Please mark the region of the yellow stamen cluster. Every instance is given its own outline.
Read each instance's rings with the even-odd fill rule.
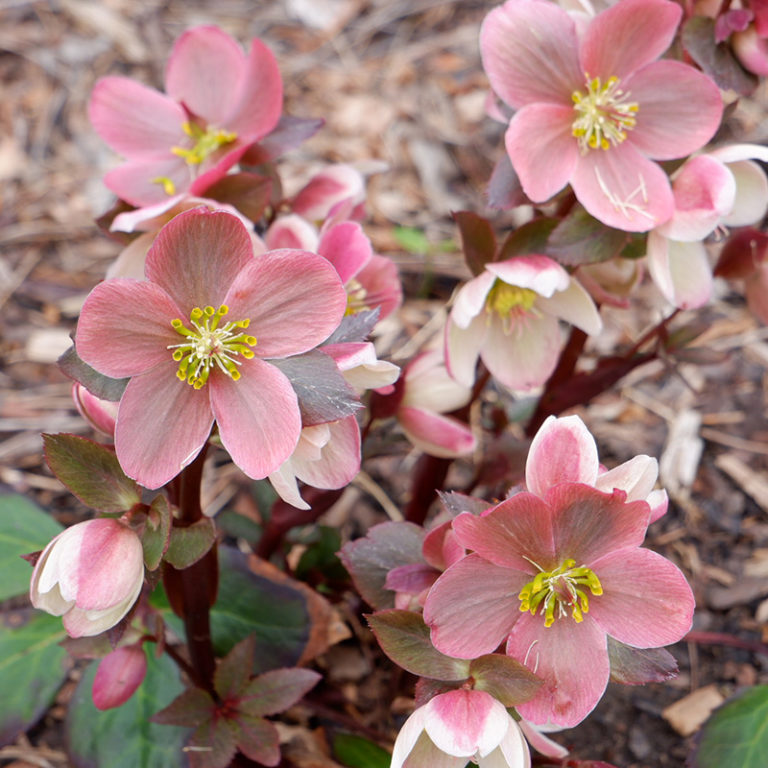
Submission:
[[[176,155],[183,158],[189,165],[199,165],[211,154],[223,146],[236,140],[237,136],[236,132],[231,132],[211,127],[204,129],[196,123],[190,122],[185,122],[182,127],[184,131],[195,143],[191,148],[173,147],[171,151]]]
[[[603,592],[600,581],[592,570],[584,566],[577,567],[574,559],[566,559],[559,567],[551,571],[541,571],[522,588],[519,594],[521,612],[530,612],[535,616],[539,606],[543,606],[543,611],[546,627],[550,627],[556,619],[567,615],[567,608],[570,607],[572,618],[579,624],[583,619],[583,614],[589,611],[589,602],[586,592],[582,587],[588,587],[592,594],[599,597]]]
[[[347,306],[345,312],[345,316],[352,315],[362,311],[370,309],[366,302],[368,293],[365,287],[356,279],[352,278],[346,283],[345,288],[347,295]]]
[[[519,309],[525,312],[530,311],[538,295],[535,291],[509,284],[497,279],[491,289],[486,300],[486,309],[490,312],[495,312],[502,318],[507,318],[514,309]]]
[[[249,319],[228,322],[219,327],[220,320],[229,312],[227,305],[223,305],[216,310],[211,305],[204,308],[195,307],[190,314],[190,327],[185,326],[181,319],[173,319],[170,323],[177,333],[186,338],[183,343],[167,346],[173,350],[172,359],[179,363],[177,374],[178,378],[198,390],[206,384],[212,369],[216,368],[237,382],[241,375],[238,368],[243,362],[236,357],[251,359],[255,355],[251,348],[257,344],[256,337],[242,333],[250,324]]]
[[[174,182],[169,177],[163,176],[159,176],[152,179],[152,183],[156,184],[160,184],[163,188],[164,192],[169,196],[173,196],[176,192],[176,188]]]
[[[629,95],[619,87],[619,79],[611,76],[604,85],[598,77],[586,81],[586,94],[575,90],[572,95],[576,117],[572,125],[572,133],[578,140],[582,153],[586,154],[590,149],[599,149],[607,150],[612,146],[618,145],[626,139],[627,131],[635,127],[637,114],[639,107],[637,103],[628,101]]]

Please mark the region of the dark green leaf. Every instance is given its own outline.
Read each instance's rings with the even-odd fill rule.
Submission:
[[[234,720],[224,717],[219,717],[202,723],[193,733],[189,743],[190,751],[189,759],[191,768],[227,768],[231,763],[236,751],[240,728]]]
[[[150,506],[146,523],[141,539],[143,548],[145,565],[149,571],[153,571],[158,567],[169,544],[172,518],[170,506],[164,495],[158,495],[153,500]]]
[[[578,205],[555,228],[549,236],[546,253],[563,265],[574,267],[608,260],[618,255],[629,242],[629,233],[610,228],[587,213],[582,206]]]
[[[125,475],[114,452],[108,448],[91,440],[73,434],[43,434],[45,458],[52,472],[78,499],[88,506],[105,514],[118,514],[129,509],[141,501],[141,493],[138,484]]]
[[[120,400],[129,380],[128,378],[122,379],[115,379],[105,376],[88,365],[78,356],[74,346],[62,354],[58,361],[59,367],[66,376],[82,384],[90,392],[97,397],[109,401],[116,402]]]
[[[257,543],[261,537],[262,533],[262,526],[251,518],[241,514],[232,510],[226,510],[216,515],[216,524],[219,531],[223,534],[234,538],[243,539],[253,545]]]
[[[470,211],[454,212],[453,217],[459,228],[465,261],[473,275],[480,275],[484,270],[486,264],[495,260],[497,251],[497,246],[494,231],[490,221]]]
[[[524,225],[510,233],[502,247],[498,260],[503,261],[516,256],[545,253],[548,237],[558,223],[558,219],[550,218],[538,218]]]
[[[216,529],[212,520],[208,518],[203,518],[187,527],[172,527],[169,544],[164,557],[166,561],[179,570],[187,568],[202,558],[210,549],[216,538]]]
[[[336,760],[349,768],[389,768],[391,761],[391,755],[381,747],[367,739],[358,735],[343,733],[336,733],[333,740],[333,755]]]

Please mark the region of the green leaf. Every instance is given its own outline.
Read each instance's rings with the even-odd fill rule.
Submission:
[[[24,497],[17,495],[0,495],[0,601],[28,592],[32,571],[29,565],[20,556],[41,550],[57,535],[62,531],[63,527],[49,515]]]
[[[59,357],[58,364],[63,373],[70,378],[80,383],[94,395],[99,398],[113,402],[120,401],[129,380],[128,378],[120,379],[114,379],[101,374],[83,361],[78,355],[73,345]]]
[[[608,260],[619,254],[629,241],[628,233],[610,228],[587,213],[582,206],[576,206],[555,228],[550,235],[547,246],[546,253],[564,265],[574,267]]]
[[[748,689],[716,710],[705,724],[695,747],[692,762],[694,768],[765,768],[768,751],[768,685],[761,685]]]
[[[662,682],[677,676],[678,666],[674,657],[665,648],[637,649],[623,644],[608,636],[608,650],[610,663],[611,681],[634,685],[655,682]]]
[[[414,254],[425,255],[430,249],[430,244],[424,232],[415,228],[403,227],[395,227],[393,233],[396,240],[403,249]]]
[[[186,527],[172,527],[169,544],[164,559],[174,567],[180,570],[187,568],[202,558],[210,549],[216,538],[216,530],[213,521],[209,518],[204,518]]]
[[[487,654],[471,661],[469,667],[469,673],[475,681],[475,689],[485,691],[508,707],[516,706],[532,698],[540,688],[542,681],[517,660],[502,654]]]
[[[92,703],[91,690],[97,667],[96,663],[89,665],[70,703],[65,726],[69,756],[75,768],[186,768],[189,764],[185,754],[182,750],[189,734],[189,730],[178,727],[161,725],[150,722],[150,717],[182,692],[177,666],[165,655],[157,659],[148,647],[148,668],[145,680],[135,694],[121,707],[105,711],[98,711]]]
[[[413,674],[433,679],[448,681],[465,680],[469,675],[469,660],[449,657],[432,646],[430,631],[419,613],[401,610],[386,610],[367,616],[368,622],[385,654],[395,663]]]
[[[45,458],[52,472],[78,499],[88,506],[106,514],[118,514],[129,509],[141,501],[141,493],[138,484],[125,475],[114,452],[106,447],[86,438],[70,434],[43,434]]]
[[[58,644],[67,637],[59,618],[33,610],[3,614],[0,623],[0,706],[0,746],[14,742],[18,735],[33,725],[50,706],[69,669],[68,654]]]
[[[333,755],[336,760],[349,768],[389,768],[391,761],[391,755],[381,747],[367,739],[357,735],[345,733],[336,733],[333,740]]]
[[[275,669],[265,672],[249,682],[237,705],[239,709],[252,717],[260,717],[280,713],[292,706],[314,687],[322,676],[312,669],[294,668]]]
[[[559,221],[553,218],[538,218],[525,224],[519,228],[511,232],[502,246],[498,260],[503,261],[516,256],[540,253],[545,253],[548,237]]]
[[[172,518],[170,506],[164,495],[158,495],[153,500],[150,506],[145,526],[141,538],[143,549],[145,565],[150,572],[158,568],[163,556],[169,545]]]
[[[459,228],[464,256],[467,266],[476,277],[483,272],[486,264],[495,260],[497,249],[495,234],[490,221],[470,211],[460,211],[452,215]]]
[[[258,542],[262,534],[262,526],[250,518],[232,510],[226,510],[216,515],[216,523],[218,530],[226,536],[243,539],[253,545]]]

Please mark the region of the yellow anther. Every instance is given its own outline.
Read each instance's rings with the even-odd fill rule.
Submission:
[[[210,126],[206,129],[193,122],[185,122],[182,126],[184,133],[195,142],[191,148],[179,147],[174,147],[170,150],[176,155],[184,159],[188,165],[199,165],[205,161],[207,157],[224,145],[234,142],[237,138],[237,134]]]
[[[160,184],[163,188],[166,195],[171,196],[175,195],[176,189],[174,182],[170,178],[166,176],[159,176],[152,179],[152,184]]]

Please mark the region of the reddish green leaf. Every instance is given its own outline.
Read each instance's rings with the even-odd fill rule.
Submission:
[[[276,766],[280,761],[279,737],[276,727],[268,721],[258,717],[250,717],[246,715],[238,714],[237,721],[240,727],[240,731],[237,744],[240,751],[250,759],[267,766]]]
[[[183,692],[167,706],[153,715],[149,721],[158,724],[188,727],[196,727],[211,719],[215,710],[215,703],[207,692],[199,688],[189,688]]]
[[[216,691],[222,699],[230,699],[239,698],[245,691],[250,679],[256,645],[255,635],[250,635],[235,646],[226,657],[218,663],[214,676],[214,686]]]
[[[212,520],[208,518],[204,518],[186,527],[172,527],[169,544],[164,559],[174,567],[180,570],[188,567],[202,558],[210,549],[216,538],[215,526]]]
[[[74,346],[62,354],[58,360],[58,364],[63,373],[70,378],[80,383],[94,395],[102,399],[116,402],[120,400],[127,385],[129,379],[114,379],[101,374],[83,361],[78,355]]]
[[[497,244],[493,228],[490,221],[470,211],[460,211],[452,215],[459,228],[465,261],[468,267],[475,276],[483,272],[486,264],[495,260],[497,251]]]
[[[582,206],[577,206],[552,231],[547,242],[546,253],[564,265],[574,267],[604,261],[617,256],[629,242],[630,237],[628,233],[610,228],[587,213]]]
[[[632,685],[666,681],[675,677],[678,671],[677,661],[665,648],[638,649],[630,647],[608,636],[608,648],[611,672],[611,679],[616,682]]]
[[[193,733],[188,744],[187,751],[191,768],[227,768],[231,763],[237,749],[237,742],[240,731],[239,727],[233,719],[218,717],[201,724]]]
[[[313,670],[298,668],[286,668],[267,671],[249,682],[238,704],[238,709],[253,717],[257,717],[276,714],[285,710],[296,703],[321,679],[321,675]]]
[[[493,169],[487,190],[488,205],[492,208],[506,210],[528,203],[528,199],[523,191],[519,178],[512,165],[508,156],[505,152]]]
[[[550,234],[558,223],[558,219],[550,218],[538,218],[511,232],[502,246],[498,260],[503,261],[516,256],[539,253],[545,253],[548,239]]]
[[[507,707],[516,706],[532,698],[541,686],[542,680],[536,676],[521,663],[510,657],[500,654],[487,654],[471,661],[469,667],[469,674],[475,681],[475,688],[487,692],[500,701]]]
[[[171,508],[165,496],[159,494],[153,500],[149,508],[145,525],[141,538],[143,548],[145,565],[150,572],[157,569],[169,545],[172,519]]]
[[[252,221],[259,221],[271,200],[272,180],[267,177],[252,173],[242,172],[226,176],[205,191],[205,196],[219,202],[232,205]]]

